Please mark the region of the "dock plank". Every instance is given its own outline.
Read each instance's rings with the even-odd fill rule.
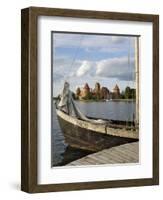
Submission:
[[[139,142],[135,142],[131,143],[125,144],[107,149],[105,149],[96,153],[91,154],[79,159],[68,164],[67,164],[68,166],[83,165],[94,165],[105,164],[109,164],[128,163],[135,163],[139,161]]]

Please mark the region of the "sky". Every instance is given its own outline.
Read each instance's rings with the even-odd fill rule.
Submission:
[[[75,91],[77,87],[83,87],[86,82],[88,83],[91,88],[94,88],[96,82],[100,82],[101,86],[107,87],[111,91],[116,84],[118,84],[120,91],[124,90],[128,86],[135,88],[135,72],[134,43],[135,37],[112,35],[83,34],[61,33],[56,33],[54,32],[52,37],[53,59],[53,96],[56,96],[61,93],[65,81],[69,82],[71,91]]]

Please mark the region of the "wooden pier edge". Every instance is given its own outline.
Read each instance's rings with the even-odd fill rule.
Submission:
[[[132,142],[134,143],[130,143],[124,144],[110,148],[102,150],[98,152],[91,154],[88,155],[84,157],[71,162],[66,166],[80,166],[95,165],[114,164],[123,164],[128,163],[132,164],[139,163],[139,142]]]

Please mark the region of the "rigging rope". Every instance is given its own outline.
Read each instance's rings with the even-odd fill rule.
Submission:
[[[83,39],[84,39],[84,34],[82,34],[79,40],[79,44],[76,49],[74,55],[72,59],[72,62],[70,64],[70,71],[71,71],[73,66],[75,62],[79,52],[79,48],[81,48]],[[63,81],[68,81],[69,83],[69,80],[70,76],[68,76],[64,78],[65,80]]]

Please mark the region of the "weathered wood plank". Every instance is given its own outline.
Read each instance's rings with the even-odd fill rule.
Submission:
[[[133,142],[135,143],[131,143],[122,145],[116,147],[108,148],[110,149],[105,149],[96,153],[91,154],[85,157],[72,162],[68,164],[68,166],[81,165],[93,165],[106,164],[131,163],[135,163],[139,161],[139,142]]]

